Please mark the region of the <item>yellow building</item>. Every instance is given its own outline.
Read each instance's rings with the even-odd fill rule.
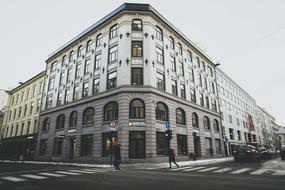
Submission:
[[[39,112],[40,112],[42,92],[43,89],[45,72],[41,72],[27,81],[21,84],[17,87],[9,91],[8,92],[8,103],[6,113],[4,119],[3,128],[1,132],[3,137],[2,142],[0,157],[4,157],[4,159],[30,159],[33,157],[36,140]]]

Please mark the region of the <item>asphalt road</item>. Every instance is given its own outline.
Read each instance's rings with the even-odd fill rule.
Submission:
[[[106,169],[63,166],[37,165],[29,164],[14,164],[0,163],[0,190],[8,190],[12,189],[21,190],[58,190],[67,189],[72,190],[74,189],[79,190],[90,189],[94,190],[98,189],[102,190],[113,189],[119,190],[128,189],[144,190],[149,189],[163,190],[178,189],[196,189],[207,190],[205,189],[218,190],[265,190],[285,189],[285,164],[279,158],[267,161],[248,163],[240,163],[228,162],[216,164],[197,166],[183,166],[178,169],[160,168],[146,169],[124,168],[120,171],[116,171],[112,168],[104,168]]]

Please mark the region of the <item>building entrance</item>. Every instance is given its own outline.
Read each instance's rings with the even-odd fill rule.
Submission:
[[[144,159],[145,157],[145,132],[143,131],[130,131],[129,134],[129,158],[132,159]]]
[[[69,155],[69,160],[73,160],[74,156],[74,152],[76,144],[76,138],[74,137],[69,137],[69,152],[68,157]]]
[[[197,135],[194,139],[194,152],[196,156],[197,157],[201,157],[201,143],[199,135],[198,137]]]

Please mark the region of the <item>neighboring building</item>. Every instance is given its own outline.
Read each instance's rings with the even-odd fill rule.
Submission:
[[[19,159],[22,154],[25,159],[30,159],[32,155],[35,150],[36,137],[41,100],[44,78],[45,74],[46,73],[42,72],[37,75],[13,89],[8,92],[9,96],[8,100],[8,104],[6,112],[4,119],[4,123],[2,133],[3,138],[2,141],[2,148],[0,153],[0,157],[6,159]]]
[[[258,125],[260,126],[262,138],[262,141],[265,146],[274,146],[274,137],[275,139],[274,130],[275,130],[275,135],[277,130],[277,129],[273,129],[276,128],[275,123],[275,118],[264,109],[259,106],[256,106],[256,110],[258,121]]]
[[[2,137],[1,133],[3,125],[4,117],[4,113],[1,109],[0,111],[0,147],[1,145],[1,141]]]
[[[198,157],[209,157],[210,153],[216,156],[222,156],[223,149],[222,136],[215,78],[215,64],[186,37],[151,6],[147,4],[132,4],[126,3],[84,31],[62,47],[51,54],[46,62],[47,66],[39,131],[38,135],[37,154],[37,159],[68,160],[109,160],[111,142],[121,144],[121,152],[123,161],[128,161],[134,159],[144,159],[150,161],[160,159],[166,159],[167,150],[164,132],[168,121],[173,132],[171,147],[175,149],[181,158],[189,159],[187,155],[195,152]],[[114,137],[110,138],[110,125],[115,126]]]
[[[0,110],[5,111],[5,110],[7,103],[8,99],[8,95],[6,91],[2,89],[0,89]]]
[[[279,147],[280,143],[279,134],[279,132],[281,128],[280,124],[279,126],[273,119],[272,124],[273,138],[272,136],[273,140],[273,146],[275,147]]]
[[[231,153],[235,146],[240,144],[244,144],[247,142],[261,142],[260,132],[256,117],[256,103],[254,99],[234,81],[224,72],[220,69],[216,69],[217,74],[217,78],[219,101],[221,111],[222,125],[225,130],[225,142],[227,149],[225,150],[229,153]]]
[[[278,132],[279,136],[279,145],[285,145],[285,127],[280,127]]]

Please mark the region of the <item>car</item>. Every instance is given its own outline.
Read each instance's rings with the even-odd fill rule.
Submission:
[[[235,162],[238,162],[243,160],[254,161],[261,159],[260,158],[260,154],[258,150],[257,150],[255,146],[249,145],[242,145],[238,147],[234,152],[234,158]]]
[[[260,155],[260,158],[263,159],[271,159],[272,158],[274,154],[274,150],[270,149],[271,148],[267,149],[263,147],[258,150]]]
[[[282,160],[285,160],[285,145],[282,145],[280,151],[280,155]]]

